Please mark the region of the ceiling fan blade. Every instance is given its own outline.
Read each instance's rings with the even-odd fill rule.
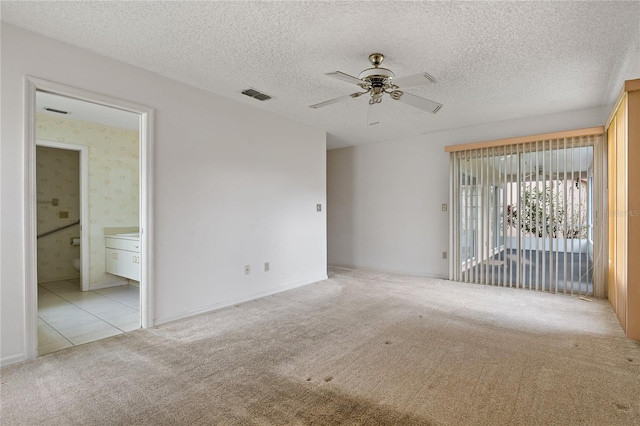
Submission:
[[[352,94],[343,96],[330,100],[316,104],[310,106],[310,108],[314,108],[315,109],[319,108],[336,103],[352,98],[356,98],[368,92],[357,92]]]
[[[399,101],[416,108],[432,113],[437,113],[441,109],[443,105],[439,103],[401,91],[397,90],[391,93],[391,98],[395,100]]]
[[[401,88],[424,85],[436,82],[435,78],[429,74],[425,72],[421,73],[392,79],[392,83],[397,86]]]
[[[339,71],[334,71],[336,72],[326,73],[325,75],[341,80],[351,83],[359,85],[364,83],[364,81],[360,79],[350,75],[343,73]]]
[[[367,121],[369,126],[380,124],[380,118],[381,108],[379,103],[375,103],[369,105]]]

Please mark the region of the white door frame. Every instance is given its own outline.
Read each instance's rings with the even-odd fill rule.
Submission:
[[[80,186],[80,241],[81,277],[81,285],[82,291],[90,291],[89,268],[89,218],[88,199],[89,187],[88,183],[89,175],[88,167],[89,163],[89,147],[85,145],[80,145],[63,142],[53,141],[42,139],[36,139],[36,146],[40,146],[79,152]]]
[[[26,76],[24,80],[25,106],[24,117],[25,157],[25,227],[24,231],[25,243],[25,351],[27,359],[37,358],[37,228],[36,179],[35,175],[36,129],[35,119],[36,109],[36,91],[38,90],[78,99],[139,114],[140,118],[140,221],[141,264],[140,293],[141,323],[143,328],[153,327],[154,323],[153,262],[153,225],[152,221],[153,195],[153,108],[118,99],[92,92],[37,78]]]

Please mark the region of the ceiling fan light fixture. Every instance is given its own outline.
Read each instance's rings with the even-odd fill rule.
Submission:
[[[381,103],[382,99],[382,97],[385,92],[381,90],[373,90],[371,93],[371,97],[369,101],[369,104]],[[376,89],[381,89],[379,88],[373,88]]]
[[[395,100],[399,100],[403,94],[403,92],[399,90],[395,90],[390,93],[391,98]]]

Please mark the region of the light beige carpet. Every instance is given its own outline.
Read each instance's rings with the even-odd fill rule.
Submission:
[[[606,300],[587,302],[574,297],[458,283],[434,279],[333,268],[327,281],[148,330],[140,330],[49,355],[1,370],[1,425],[12,425],[414,425],[550,425],[555,424],[640,425],[640,345],[625,338]]]

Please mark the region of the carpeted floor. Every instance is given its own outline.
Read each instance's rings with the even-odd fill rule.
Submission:
[[[583,301],[575,297],[417,277],[343,269],[331,269],[330,280],[152,329],[140,330],[54,353],[1,370],[1,425],[241,425],[546,425],[559,424],[627,425],[640,424],[640,343],[626,339],[606,300]]]

